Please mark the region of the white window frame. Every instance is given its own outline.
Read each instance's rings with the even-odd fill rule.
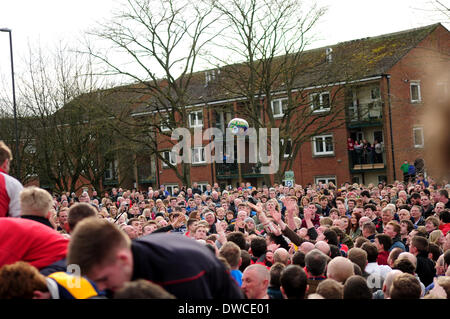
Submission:
[[[201,147],[196,147],[192,148],[192,164],[204,164],[206,163],[206,159],[204,147],[203,146]],[[203,154],[203,160],[200,155],[200,161],[194,161],[196,152],[199,152],[200,150],[200,154]]]
[[[288,153],[284,153],[283,156],[285,158],[289,158],[290,155],[291,157],[291,153],[287,154]],[[291,150],[292,152],[292,147],[293,147],[292,143],[292,139],[289,138],[288,141],[289,142],[291,143]],[[281,146],[282,145],[284,145],[284,139],[280,139]],[[285,150],[286,152],[286,149]]]
[[[165,154],[168,153],[169,155],[169,161],[172,165],[176,166],[176,154],[175,154],[170,150],[168,150],[163,152],[163,157],[166,158]],[[167,164],[162,160],[162,166],[163,168],[167,168],[170,166]]]
[[[417,127],[413,127],[413,138],[414,148],[424,148],[424,138],[423,127],[421,126],[415,126]],[[421,144],[416,144],[416,131],[420,131],[421,132],[421,136],[422,142]]]
[[[209,183],[205,182],[197,182],[198,187],[202,192],[203,194],[207,189],[207,185],[209,185]]]
[[[179,185],[177,184],[164,184],[165,190],[169,192],[172,197],[173,193],[173,189],[176,188],[174,187],[179,188]],[[169,190],[170,188],[170,192]]]
[[[169,117],[166,113],[165,115],[161,115],[161,123],[160,128],[162,132],[168,131],[172,130],[167,126],[164,126],[168,123],[169,119]]]
[[[333,155],[335,154],[334,149],[334,138],[332,134],[325,134],[321,135],[315,136],[312,138],[313,148],[313,154],[314,156],[329,155]],[[321,138],[323,139],[322,143],[325,151],[321,152],[318,152],[316,148],[316,139],[319,139],[317,138]],[[331,137],[332,141],[333,149],[332,151],[326,151],[326,144],[325,142],[327,137]]]
[[[105,170],[104,175],[104,179],[107,180],[113,180],[115,176],[115,171],[117,171],[117,160],[113,160],[115,161],[111,161],[108,166]],[[106,177],[106,173],[109,172],[109,177]]]
[[[421,96],[421,92],[420,81],[410,81],[410,102],[413,103],[420,103],[422,101]],[[413,99],[413,93],[412,88],[413,86],[417,86],[418,90],[418,99]]]
[[[190,128],[201,127],[203,127],[203,110],[197,110],[189,113],[189,124]],[[196,114],[194,123],[192,123],[191,119],[191,115],[193,114]],[[201,123],[199,122],[198,115],[200,112],[202,115]]]
[[[284,101],[287,109],[288,98],[286,97],[284,98],[273,99],[271,102],[272,113],[274,118],[279,118],[283,117],[285,113],[284,112],[283,103]],[[279,109],[281,113],[275,113],[274,106],[275,102],[279,104]]]
[[[329,91],[325,91],[323,92],[315,93],[311,93],[309,94],[310,100],[310,106],[313,113],[327,112],[330,111],[331,107],[330,93]],[[323,97],[324,95],[328,95],[328,106],[327,108],[323,107]],[[314,97],[318,95],[319,97],[319,108],[315,109],[314,101]]]
[[[334,180],[334,185],[338,186],[337,185],[337,180],[336,176],[332,176],[331,175],[327,176],[316,176],[314,177],[315,183],[317,186],[319,182],[319,180],[323,180],[327,181],[324,183],[327,184],[331,181],[329,180]]]

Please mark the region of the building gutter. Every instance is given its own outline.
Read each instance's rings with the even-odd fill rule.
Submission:
[[[383,77],[386,77],[387,84],[388,100],[388,111],[390,135],[391,149],[392,156],[393,176],[394,181],[397,179],[396,176],[395,153],[394,148],[393,132],[392,125],[392,107],[391,103],[390,82],[390,75],[388,74],[383,74]]]

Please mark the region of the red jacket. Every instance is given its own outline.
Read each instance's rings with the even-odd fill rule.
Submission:
[[[450,232],[450,223],[445,223],[447,224],[443,224],[439,226],[439,228],[443,233],[445,237],[447,233],[449,230]]]
[[[18,218],[0,218],[0,267],[6,264],[11,264],[21,260],[29,263],[39,269],[43,268],[66,257],[69,240],[54,230],[45,225],[33,220]]]

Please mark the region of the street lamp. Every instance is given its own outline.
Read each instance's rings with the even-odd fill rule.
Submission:
[[[17,161],[17,177],[20,181],[21,177],[21,169],[20,171],[21,165],[19,151],[19,146],[18,129],[17,118],[16,103],[15,92],[14,69],[13,57],[12,36],[12,30],[7,28],[0,28],[0,32],[9,32],[10,48],[11,71],[12,77],[12,84],[13,102],[14,124],[14,132],[15,136],[16,152],[15,157]]]

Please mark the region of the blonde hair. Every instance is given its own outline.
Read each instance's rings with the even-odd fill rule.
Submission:
[[[429,243],[433,243],[438,245],[439,247],[438,241],[441,236],[443,236],[443,232],[441,230],[437,229],[437,230],[432,231],[429,236],[429,240],[428,238]]]
[[[22,189],[20,194],[20,198],[21,214],[23,215],[32,214],[41,216],[45,218],[52,207],[53,203],[53,199],[51,195],[44,189],[33,186]]]

